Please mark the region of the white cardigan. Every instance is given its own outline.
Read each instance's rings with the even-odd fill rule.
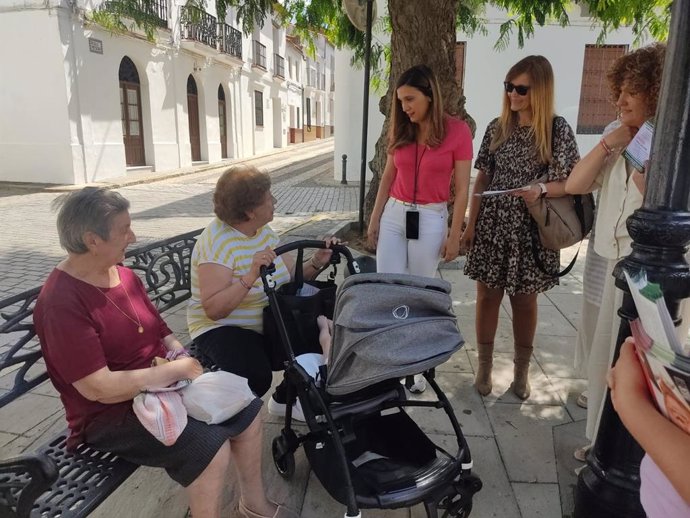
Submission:
[[[634,211],[642,206],[643,196],[635,184],[628,175],[626,169],[626,161],[620,152],[610,156],[605,163],[595,181],[600,189],[599,204],[597,208],[597,213],[594,236],[594,249],[599,255],[608,259],[619,259],[630,254],[632,240],[627,231],[626,220]]]

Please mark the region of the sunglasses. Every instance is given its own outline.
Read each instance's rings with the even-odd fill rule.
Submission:
[[[516,85],[511,82],[503,82],[506,93],[512,93],[514,89],[518,95],[522,96],[526,96],[531,86],[520,85]]]

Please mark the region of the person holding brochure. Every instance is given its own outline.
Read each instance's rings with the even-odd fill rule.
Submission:
[[[605,376],[611,363],[620,321],[616,314],[622,300],[622,292],[616,289],[612,271],[617,262],[631,252],[631,239],[627,231],[626,220],[642,203],[644,191],[644,171],[637,171],[625,158],[623,152],[641,127],[655,115],[659,93],[665,53],[665,44],[656,43],[626,54],[614,62],[607,75],[612,98],[619,111],[619,118],[607,126],[599,143],[576,164],[566,183],[565,190],[572,194],[587,193],[599,189],[596,218],[587,253],[583,282],[584,290],[580,324],[578,328],[575,360],[577,368],[588,377],[586,406],[587,410],[586,438],[592,442],[595,436],[606,387]],[[589,445],[575,451],[575,457],[584,462]]]
[[[690,514],[690,479],[687,475],[687,467],[690,463],[690,439],[689,430],[674,420],[675,413],[669,413],[671,420],[667,419],[656,407],[647,386],[643,370],[634,349],[635,345],[632,338],[628,338],[621,348],[619,357],[614,367],[609,371],[608,380],[613,406],[629,432],[646,452],[640,466],[640,499],[648,518],[687,518]]]
[[[475,182],[468,223],[462,237],[462,248],[469,251],[464,273],[477,281],[476,328],[478,359],[475,387],[480,394],[487,395],[492,391],[491,375],[494,344],[500,306],[504,293],[508,293],[513,313],[514,357],[514,378],[511,387],[519,399],[527,399],[530,394],[528,373],[537,321],[537,295],[558,284],[557,278],[542,271],[535,262],[533,248],[533,222],[526,205],[538,201],[539,197],[558,197],[564,195],[564,183],[579,156],[574,134],[565,119],[554,115],[554,78],[550,62],[542,56],[528,56],[514,65],[507,73],[504,84],[502,114],[488,125],[475,164],[479,172]],[[539,258],[548,271],[557,271],[560,257],[558,251],[544,248],[537,236],[535,244]],[[483,197],[484,191],[515,190]],[[548,179],[542,183],[536,182],[545,175]]]
[[[468,198],[471,164],[473,155],[471,130],[466,123],[445,113],[438,81],[430,68],[424,65],[416,65],[405,71],[398,80],[392,102],[387,161],[380,182],[367,231],[369,247],[376,249],[377,272],[386,273],[405,273],[428,277],[435,277],[440,258],[447,262],[459,256],[460,239]],[[405,384],[412,392],[422,392],[426,387],[426,380],[418,374],[413,383],[409,377]],[[448,205],[451,181],[455,194],[451,226],[448,230]]]

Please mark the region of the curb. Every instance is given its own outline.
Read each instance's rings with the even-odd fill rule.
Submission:
[[[238,164],[246,163],[267,158],[298,149],[308,150],[330,142],[334,143],[334,137],[325,138],[305,143],[299,143],[283,148],[276,148],[267,152],[246,157],[226,159],[212,164],[202,164],[185,168],[175,169],[168,172],[153,173],[134,178],[116,178],[111,181],[101,181],[75,185],[65,184],[61,185],[51,184],[12,182],[0,182],[0,189],[7,188],[27,191],[52,193],[59,192],[69,192],[82,189],[86,187],[99,187],[107,189],[117,189],[137,185],[154,183],[170,179],[202,173],[207,173],[226,168]]]

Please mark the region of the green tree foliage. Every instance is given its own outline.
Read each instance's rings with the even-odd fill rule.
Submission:
[[[668,34],[671,0],[539,0],[458,0],[456,12],[448,14],[455,17],[457,29],[465,34],[486,33],[484,11],[486,5],[505,9],[509,18],[501,25],[495,46],[498,51],[506,48],[513,37],[521,48],[526,39],[534,35],[535,27],[555,22],[565,27],[570,23],[568,12],[578,4],[584,6],[600,29],[599,42],[603,42],[609,32],[623,26],[630,26],[639,44],[649,37],[655,40],[665,40]],[[315,32],[322,33],[337,47],[347,47],[353,50],[353,63],[362,64],[364,54],[364,35],[352,25],[342,9],[341,0],[215,0],[218,19],[224,20],[229,7],[235,9],[237,23],[248,36],[256,26],[261,27],[271,13],[286,24],[291,24],[295,33],[305,45],[308,53],[314,53],[313,36]],[[150,40],[154,40],[158,26],[151,5],[154,0],[109,0],[90,16],[95,22],[114,32],[123,32],[137,28],[143,31]],[[372,46],[373,86],[386,84],[384,78],[390,68],[390,48],[374,39]],[[377,32],[390,32],[390,20],[384,16],[378,22]],[[187,4],[203,8],[206,0],[187,0]],[[435,0],[408,0],[419,3],[421,13],[425,2]]]

